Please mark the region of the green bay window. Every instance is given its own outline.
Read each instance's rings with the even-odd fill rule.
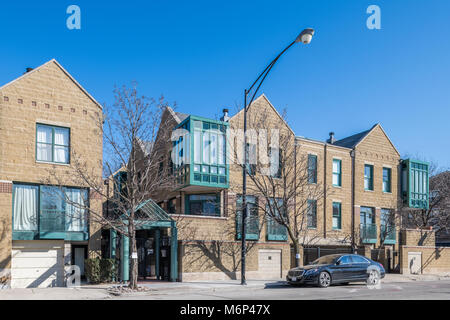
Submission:
[[[332,168],[332,182],[333,186],[341,186],[341,164],[342,164],[341,160],[337,159],[333,159]]]
[[[70,151],[70,146],[69,142],[70,138],[70,129],[68,128],[47,125],[41,124],[36,124],[36,161],[59,163],[65,164],[69,163]]]
[[[364,189],[367,190],[373,191],[373,165],[369,165],[367,163],[364,167]]]
[[[404,202],[408,207],[414,208],[429,209],[429,164],[425,162],[410,159],[402,160],[402,180],[401,184],[402,188],[402,195]]]
[[[259,240],[259,222],[257,201],[258,201],[257,197],[248,195],[246,198],[247,211],[246,224],[246,236],[245,234],[247,240]],[[238,195],[236,199],[236,235],[237,239],[241,239],[242,213],[243,213],[242,206],[243,205],[242,200],[242,195]]]
[[[332,214],[332,229],[336,229],[337,230],[341,229],[341,203],[339,202],[333,202],[332,205],[333,209]]]
[[[391,169],[389,168],[383,168],[383,184],[382,186],[383,192],[387,192],[390,193],[391,191]]]
[[[14,184],[13,189],[13,239],[54,239],[77,240],[87,240],[88,225],[87,220],[88,194],[87,189],[39,185]]]

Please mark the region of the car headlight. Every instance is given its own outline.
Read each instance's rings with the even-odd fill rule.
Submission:
[[[310,269],[306,271],[305,275],[316,273],[318,270],[318,268],[314,268],[316,269]]]

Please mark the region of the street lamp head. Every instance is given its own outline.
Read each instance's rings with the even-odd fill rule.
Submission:
[[[314,34],[314,29],[310,28],[306,28],[299,34],[295,41],[297,42],[301,42],[305,44],[309,44],[311,41],[312,37]]]

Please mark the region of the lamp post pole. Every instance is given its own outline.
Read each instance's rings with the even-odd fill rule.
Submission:
[[[246,270],[246,224],[248,212],[246,197],[246,188],[247,186],[246,179],[248,167],[248,156],[247,133],[247,109],[252,103],[256,95],[262,84],[273,67],[280,57],[293,45],[298,42],[309,44],[314,34],[314,30],[310,28],[306,28],[300,33],[294,41],[293,41],[283,50],[276,57],[263,71],[249,88],[244,91],[244,157],[243,174],[242,195],[241,240],[241,285],[246,285],[245,268]],[[247,96],[258,82],[258,85],[255,90],[247,107]]]

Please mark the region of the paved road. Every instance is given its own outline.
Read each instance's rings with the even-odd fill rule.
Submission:
[[[400,300],[421,299],[440,299],[450,300],[450,281],[441,281],[417,281],[393,283],[381,283],[381,288],[377,289],[369,289],[364,283],[356,283],[344,286],[333,286],[325,289],[314,287],[293,287],[281,282],[268,283],[264,288],[245,288],[239,287],[231,289],[218,289],[181,291],[175,290],[169,290],[162,292],[152,292],[151,294],[129,297],[125,296],[115,297],[112,299],[146,299],[159,300],[164,299],[185,300],[189,299],[200,300],[222,299],[226,300],[238,299],[261,300],[268,299],[281,300],[302,299],[306,300],[317,299],[362,299],[367,300],[386,299],[391,300],[396,299]]]

